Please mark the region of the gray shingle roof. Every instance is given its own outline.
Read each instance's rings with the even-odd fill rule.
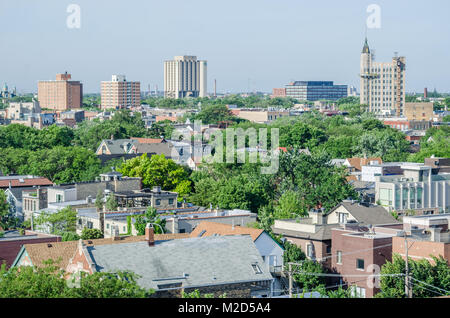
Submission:
[[[381,206],[375,205],[370,205],[368,206],[362,205],[357,202],[351,202],[343,201],[338,207],[341,205],[360,223],[368,225],[368,224],[375,225],[399,223],[386,209]]]
[[[138,284],[144,288],[163,289],[165,284],[182,283],[182,287],[198,287],[203,286],[253,281],[272,280],[268,267],[263,261],[250,236],[246,235],[238,236],[225,236],[198,238],[191,238],[168,241],[158,242],[153,246],[148,246],[147,242],[142,242],[86,247],[97,271],[108,271],[129,270],[141,276],[138,280]],[[258,265],[262,273],[256,274],[252,267],[253,262]]]
[[[158,143],[153,143],[151,144],[138,144],[136,145],[137,153],[141,154],[144,153],[154,153],[158,155],[164,154],[166,158],[169,158],[178,157],[178,154],[175,148],[171,144],[167,143],[163,143],[157,144]]]
[[[297,231],[277,228],[273,227],[273,232],[276,234],[297,238],[308,239],[320,241],[324,241],[331,240],[332,234],[331,230],[334,228],[339,227],[339,224],[326,224],[322,225],[317,225],[317,232],[312,233],[310,232]]]

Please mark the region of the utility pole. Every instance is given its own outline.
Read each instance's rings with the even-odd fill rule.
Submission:
[[[408,246],[407,235],[405,231],[404,235],[405,241],[406,259],[406,267],[405,286],[405,296],[408,298],[412,298],[412,291],[410,287],[409,272],[408,252]]]
[[[288,271],[289,277],[289,298],[292,298],[292,286],[293,288],[292,279],[292,263],[287,264],[289,265],[289,273]]]

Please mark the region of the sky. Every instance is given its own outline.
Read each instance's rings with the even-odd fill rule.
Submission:
[[[390,61],[395,51],[406,58],[406,90],[420,92],[426,87],[431,91],[450,92],[449,82],[450,66],[450,24],[448,20],[450,0],[388,0],[384,1],[342,0],[123,0],[0,0],[0,84],[7,83],[11,87],[16,86],[19,93],[37,92],[37,81],[54,79],[57,73],[70,72],[73,80],[82,80],[85,93],[99,93],[100,82],[110,80],[112,74],[125,74],[128,80],[141,82],[141,90],[147,91],[149,85],[163,91],[163,62],[179,55],[195,55],[200,59],[208,61],[208,91],[212,92],[215,78],[218,93],[253,91],[271,92],[273,87],[281,87],[295,80],[326,80],[354,86],[359,90],[359,70],[360,56],[366,31],[371,49],[376,49],[376,61]],[[78,4],[80,9],[80,28],[68,28],[67,21],[73,12],[66,12],[69,4]],[[371,3],[380,7],[380,28],[367,27],[367,21],[375,13],[366,11]]]

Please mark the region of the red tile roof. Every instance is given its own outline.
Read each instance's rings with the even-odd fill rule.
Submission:
[[[22,183],[19,179],[6,179],[0,180],[0,188],[8,188],[9,186],[9,182],[11,182],[11,187],[21,187],[42,186],[50,186],[54,184],[49,180],[49,179],[41,177],[37,178],[24,178]]]
[[[254,241],[263,233],[263,229],[259,229],[237,226],[233,226],[229,224],[225,224],[213,222],[202,221],[197,225],[195,229],[191,232],[190,237],[199,237],[202,233],[201,237],[211,236],[215,234],[223,236],[226,235],[250,235]]]
[[[158,138],[157,139],[153,138],[138,138],[132,137],[129,139],[136,140],[140,143],[146,143],[144,144],[153,143],[162,143],[164,139]]]

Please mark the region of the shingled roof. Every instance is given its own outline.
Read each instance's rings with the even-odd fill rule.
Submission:
[[[248,282],[271,281],[272,277],[267,266],[264,262],[251,238],[247,235],[238,235],[234,236],[222,236],[199,238],[190,238],[161,242],[155,242],[155,246],[150,246],[145,242],[139,242],[124,244],[85,247],[97,272],[128,270],[140,275],[137,281],[142,288],[152,288],[156,290],[164,290],[170,285],[179,284],[184,288],[193,288],[205,286]],[[259,271],[254,271],[254,267],[259,267]]]
[[[228,235],[250,235],[253,241],[256,241],[259,236],[265,231],[261,229],[250,228],[238,226],[234,226],[230,224],[225,224],[214,222],[202,221],[197,225],[195,229],[191,232],[190,237],[206,237],[216,235],[214,234],[223,236]]]
[[[65,242],[49,243],[29,244],[25,244],[20,252],[16,261],[18,261],[19,255],[25,250],[33,265],[39,267],[44,266],[44,262],[50,259],[57,262],[60,268],[65,269],[69,262],[70,258],[72,258],[77,249],[78,241],[69,241]],[[83,242],[85,246],[93,246],[112,245],[126,243],[132,243],[145,241],[145,235],[139,236],[122,236],[115,240],[109,238],[85,240]],[[176,239],[186,238],[189,237],[189,233],[177,233],[173,234],[155,234],[155,241],[166,241]]]
[[[336,209],[341,206],[343,206],[359,223],[369,225],[377,225],[388,224],[399,223],[384,207],[377,205],[369,204],[371,205],[365,205],[361,204],[356,201],[343,201],[329,212],[332,213]]]

